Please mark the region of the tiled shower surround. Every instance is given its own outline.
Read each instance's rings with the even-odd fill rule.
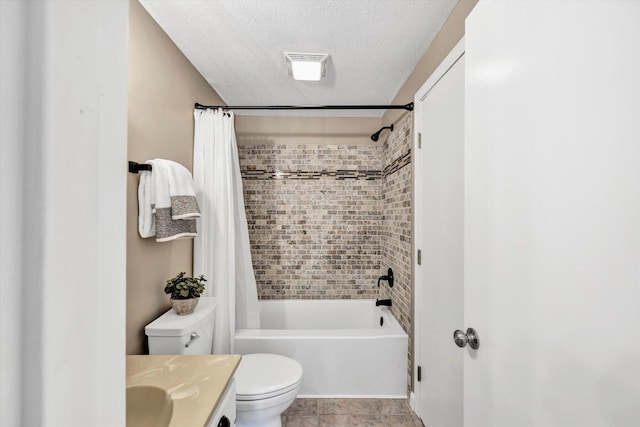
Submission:
[[[412,384],[412,348],[413,344],[412,321],[412,260],[411,256],[412,248],[411,242],[412,236],[412,190],[411,148],[413,136],[412,131],[412,116],[408,114],[394,125],[394,130],[384,144],[382,154],[384,164],[382,190],[382,202],[384,206],[382,217],[381,232],[381,267],[384,269],[390,266],[394,271],[394,287],[391,289],[386,286],[381,287],[381,298],[391,298],[393,302],[392,311],[409,337],[408,359],[409,363],[408,384]]]
[[[382,146],[310,145],[242,145],[238,147],[254,269],[259,299],[320,299],[391,298],[393,303],[392,311],[412,340],[411,316],[412,308],[411,265],[411,133],[412,115],[407,114],[394,124],[395,129]],[[384,282],[380,291],[377,287],[377,278],[385,274],[390,266],[394,269],[395,283],[393,290]]]
[[[382,221],[380,147],[323,145],[254,145],[238,147],[242,172],[246,210],[259,298],[264,299],[330,299],[375,298],[377,294],[376,280],[379,275],[381,258],[380,242]]]
[[[307,145],[239,145],[239,154],[243,180],[245,203],[259,299],[337,299],[394,297],[394,312],[406,330],[410,329],[411,291],[411,147],[411,115],[407,114],[398,122],[383,146]],[[384,285],[381,296],[376,285],[378,276],[385,274],[388,267],[395,269],[396,287],[391,291]]]
[[[412,181],[411,168],[411,143],[412,137],[410,116],[408,115],[396,125],[394,131],[383,145],[383,158],[392,159],[389,163],[385,163],[384,177],[381,190],[384,209],[382,214],[381,235],[381,260],[383,268],[387,266],[392,267],[394,271],[394,288],[382,287],[381,292],[381,298],[391,298],[393,302],[392,310],[405,330],[409,333],[411,328],[412,297],[411,280],[411,254],[412,220],[411,202],[412,198],[411,185]],[[387,170],[395,170],[388,174]]]

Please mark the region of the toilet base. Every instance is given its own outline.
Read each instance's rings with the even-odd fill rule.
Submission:
[[[239,416],[237,416],[236,421],[236,427],[282,427],[281,416],[279,415],[273,419],[267,420],[254,420],[254,422],[246,422],[241,421]]]
[[[291,404],[295,398],[295,394],[293,398],[272,406],[256,408],[250,404],[263,403],[264,401],[253,402],[249,403],[248,402],[236,401],[236,427],[282,427],[281,419],[281,415]]]
[[[256,411],[255,410],[243,411],[236,407],[236,427],[282,427],[281,416],[282,412],[290,405],[284,404],[286,405],[281,405]]]

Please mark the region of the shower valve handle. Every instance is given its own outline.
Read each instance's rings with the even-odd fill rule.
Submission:
[[[380,276],[378,280],[378,287],[380,287],[380,283],[382,280],[387,281],[390,288],[393,288],[394,282],[393,269],[389,268],[386,276]]]

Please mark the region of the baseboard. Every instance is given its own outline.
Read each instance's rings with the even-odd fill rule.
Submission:
[[[344,394],[331,395],[315,394],[299,394],[296,398],[320,398],[343,399],[407,399],[406,395],[376,395]]]

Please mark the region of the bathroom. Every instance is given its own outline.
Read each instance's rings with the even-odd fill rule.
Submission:
[[[391,111],[384,119],[381,110],[364,117],[330,117],[341,111],[300,116],[270,116],[270,111],[258,111],[249,116],[236,111],[236,131],[255,276],[259,300],[358,300],[393,299],[392,310],[407,335],[411,333],[411,177],[410,148],[412,140],[410,112]],[[185,115],[180,124],[171,121],[175,108],[192,109],[195,102],[210,105],[225,104],[203,78],[196,74],[185,79],[184,70],[192,70],[190,65],[141,3],[133,3],[130,18],[130,73],[129,126],[137,132],[128,136],[128,160],[142,161],[156,157],[172,159],[192,169],[193,145],[193,118]],[[127,303],[127,354],[144,354],[148,352],[144,327],[167,310],[167,298],[157,286],[179,271],[192,272],[192,244],[188,240],[161,244],[137,236],[137,188],[139,175],[128,174]],[[312,382],[314,372],[321,372],[318,362],[302,363],[299,350],[290,349],[286,352],[280,349],[279,354],[295,354],[305,368],[301,396],[341,396],[364,397],[383,380],[351,386],[332,384],[318,384],[318,379]],[[407,399],[411,379],[410,348],[406,339],[394,349],[404,364],[394,372],[395,390],[382,389],[375,395]],[[372,375],[380,369],[375,359],[383,357],[375,350],[386,345],[372,341],[370,350],[361,350],[361,356],[353,356],[353,366],[340,370],[348,373],[359,367],[366,372],[360,375]],[[385,280],[378,289],[378,280],[390,266],[396,275],[392,289]],[[321,171],[336,175],[310,179],[286,176],[295,171],[301,175]],[[394,122],[394,131],[384,130],[376,143],[370,136],[388,122]],[[368,368],[356,359],[370,353]],[[273,179],[270,174],[279,170],[284,176]],[[337,316],[334,312],[325,310],[324,316]],[[264,99],[265,104],[275,103],[272,99]],[[248,337],[235,347],[244,346]],[[348,175],[357,171],[358,177]]]
[[[193,253],[189,240],[159,245],[138,238],[135,223],[137,176],[126,173],[126,161],[165,157],[192,167],[193,116],[179,111],[192,111],[194,102],[215,106],[224,103],[137,2],[118,7],[106,2],[65,3],[54,7],[3,2],[2,21],[3,35],[2,269],[4,273],[2,291],[2,425],[60,425],[71,418],[83,425],[124,425],[124,355],[147,352],[143,326],[169,307],[158,285],[181,270],[190,272]],[[371,258],[356,258],[336,239],[334,264],[314,264],[313,228],[299,222],[314,220],[291,213],[292,195],[283,193],[276,208],[259,213],[252,232],[259,233],[259,221],[273,221],[283,232],[279,242],[281,262],[271,267],[260,258],[273,256],[269,248],[253,248],[260,297],[266,300],[392,298],[394,315],[410,338],[406,362],[413,367],[415,288],[412,279],[417,247],[412,247],[412,176],[416,138],[412,115],[390,110],[379,118],[295,118],[296,127],[284,117],[237,116],[236,127],[242,163],[259,171],[280,150],[285,155],[310,157],[319,164],[327,163],[324,150],[381,174],[370,180],[312,181],[285,179],[287,188],[339,195],[332,185],[341,185],[362,197],[353,206],[373,213],[371,230],[361,229]],[[559,383],[543,382],[543,394],[531,394],[513,404],[526,418],[522,425],[571,425],[579,401],[586,401],[594,425],[626,425],[638,413],[627,405],[638,401],[638,388],[626,375],[637,370],[638,345],[610,339],[631,334],[639,315],[627,304],[637,300],[637,270],[627,264],[638,256],[637,175],[615,155],[625,149],[629,160],[638,157],[637,149],[624,144],[627,135],[637,139],[637,127],[630,126],[616,134],[611,150],[602,150],[603,176],[586,178],[592,192],[606,204],[622,204],[626,208],[611,219],[629,239],[623,244],[610,238],[615,232],[589,235],[578,218],[569,236],[580,244],[573,258],[564,258],[557,245],[549,245],[536,260],[563,259],[575,274],[593,268],[599,255],[616,267],[610,277],[611,295],[591,283],[577,296],[569,284],[542,295],[523,285],[506,294],[511,302],[531,298],[533,305],[509,304],[505,317],[535,310],[567,323],[556,330],[588,353],[595,341],[615,346],[593,359],[581,358],[563,346],[550,360],[558,363],[540,376],[558,378]],[[477,5],[463,0],[455,5],[418,66],[389,103],[402,104],[410,101],[465,34],[465,19]],[[499,376],[486,379],[500,385],[488,404],[485,400],[479,425],[514,425],[511,413],[497,403],[518,389]],[[572,160],[569,147],[557,147],[557,160],[571,172],[583,173],[576,159],[594,165],[592,148],[574,146],[577,157]],[[274,181],[244,180],[247,212],[261,209],[264,186]],[[551,163],[555,183],[568,192],[570,213],[581,201],[578,181],[557,171]],[[496,341],[497,324],[492,332],[465,321],[454,328],[476,327],[484,345],[515,356],[514,350]],[[633,74],[639,66],[633,54],[626,57],[619,81],[628,81],[627,93],[640,96]],[[611,58],[610,45],[623,44],[612,35],[590,38],[600,56]],[[298,267],[285,240],[309,245],[309,260]],[[589,202],[581,219],[592,225],[605,213],[597,202]],[[350,233],[361,224],[327,221],[328,231]],[[394,288],[375,283],[392,266],[396,277]],[[574,316],[558,317],[556,305],[575,304]],[[532,368],[549,357],[538,353],[519,362]],[[382,132],[380,143],[373,143],[368,135],[393,122],[395,130]],[[21,283],[22,290],[8,303],[7,281]],[[514,281],[536,265],[513,263]],[[405,379],[409,391],[416,391],[417,372],[410,368]],[[545,153],[530,149],[508,155],[545,159]],[[637,114],[637,104],[628,103],[618,110],[621,117]],[[488,77],[506,80],[504,67],[485,70]],[[622,27],[598,20],[589,10],[587,22],[593,26]],[[521,170],[543,180],[534,165],[521,162]],[[330,267],[331,279],[313,273],[313,266]],[[522,188],[521,198],[538,196],[539,187]],[[15,193],[4,185],[17,176],[23,181]],[[480,301],[496,303],[491,292],[474,294]],[[638,9],[630,3],[627,17],[639,23]],[[482,393],[477,389],[465,388],[465,402]],[[526,16],[509,10],[509,19],[527,23]],[[553,400],[571,404],[565,413],[554,408]],[[516,341],[517,346],[541,345],[539,334],[530,342]],[[549,212],[534,207],[538,220],[549,220]],[[566,36],[566,44],[579,46],[582,38]],[[589,306],[589,298],[608,302],[605,307]],[[76,63],[72,70],[60,70],[55,63]],[[582,390],[578,398],[567,399],[561,393]],[[344,276],[342,271],[355,266],[360,275]],[[15,385],[20,393],[5,394],[6,384]],[[517,104],[512,110],[530,115],[526,106]],[[585,74],[595,80],[599,74],[585,66]],[[536,333],[533,324],[513,323],[528,327],[526,335]],[[29,143],[4,146],[9,138]],[[22,207],[5,215],[5,205]],[[601,122],[602,116],[589,116],[589,123]],[[513,242],[514,253],[528,249]],[[508,373],[518,373],[517,366],[506,365]],[[602,100],[611,96],[591,88]],[[538,418],[531,413],[540,408],[547,408]],[[30,123],[15,129],[6,123]],[[339,209],[322,205],[329,215]],[[505,224],[515,218],[505,210]],[[608,196],[602,187],[618,189]],[[580,22],[567,23],[578,32]],[[572,133],[564,130],[559,134],[567,139]],[[547,195],[558,198],[549,185]],[[561,279],[571,284],[571,273]],[[616,85],[611,93],[622,97]],[[120,124],[105,127],[104,120]],[[471,50],[474,38],[465,40]],[[497,414],[491,423],[489,409]],[[545,279],[543,270],[535,278]]]

